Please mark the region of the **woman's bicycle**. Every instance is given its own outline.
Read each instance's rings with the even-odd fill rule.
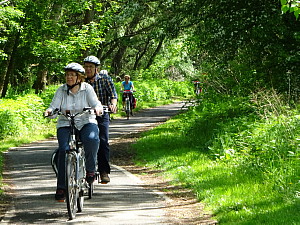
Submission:
[[[127,119],[129,119],[130,115],[133,116],[133,101],[132,103],[133,97],[133,92],[135,91],[129,90],[125,90],[121,91],[125,97],[125,107],[124,109]]]
[[[89,199],[92,197],[93,189],[94,189],[93,184],[88,184],[85,178],[86,173],[85,162],[85,152],[81,141],[75,127],[75,118],[82,115],[86,113],[94,113],[90,108],[84,108],[82,113],[71,114],[67,111],[65,115],[57,109],[53,113],[53,115],[56,114],[65,116],[70,122],[70,133],[69,142],[70,150],[66,152],[66,161],[65,165],[66,171],[66,200],[68,213],[70,221],[76,217],[76,212],[80,212],[83,210],[84,198],[84,193],[88,190]],[[57,167],[57,149],[52,155],[51,160],[51,164],[53,169],[57,176],[58,171]],[[96,179],[100,179],[96,175]]]

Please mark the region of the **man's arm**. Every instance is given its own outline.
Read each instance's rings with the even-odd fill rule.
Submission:
[[[107,76],[107,83],[106,87],[109,89],[107,90],[110,96],[110,103],[109,107],[112,113],[116,113],[117,109],[117,101],[118,97],[115,86],[110,76]]]

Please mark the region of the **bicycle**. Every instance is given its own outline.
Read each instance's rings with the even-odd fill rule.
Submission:
[[[124,108],[127,119],[129,119],[130,115],[133,116],[133,101],[132,103],[133,96],[133,92],[134,92],[136,91],[129,90],[120,91],[125,95],[125,108]]]
[[[200,82],[198,81],[193,81],[194,85],[194,89],[196,89],[194,91],[196,95],[199,95],[202,91],[202,87],[201,89]]]
[[[85,179],[86,172],[85,163],[85,152],[81,141],[75,127],[75,117],[83,115],[85,113],[94,113],[90,108],[84,108],[82,113],[71,114],[68,111],[64,114],[57,109],[49,116],[56,114],[65,116],[70,122],[70,135],[69,142],[70,150],[66,152],[66,189],[66,199],[68,214],[70,220],[74,219],[76,215],[76,209],[78,213],[83,210],[84,198],[84,194],[88,188],[89,198],[91,198],[93,191],[93,184],[89,185]],[[57,176],[58,171],[56,161],[57,163],[57,150],[55,150],[52,155],[51,160],[51,164],[53,169]]]

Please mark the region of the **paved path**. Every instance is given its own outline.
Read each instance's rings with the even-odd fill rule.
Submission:
[[[77,214],[74,220],[68,221],[67,211],[65,203],[59,203],[54,200],[54,194],[56,187],[56,178],[50,164],[50,157],[54,149],[57,148],[57,139],[51,139],[33,143],[12,149],[5,154],[8,166],[6,171],[4,171],[4,179],[10,184],[15,195],[11,208],[1,221],[1,224],[87,224],[124,225],[167,224],[164,210],[166,199],[164,195],[155,191],[150,191],[142,187],[141,182],[138,178],[116,165],[112,165],[111,182],[106,185],[97,184],[95,187],[95,192],[92,199],[85,199],[83,212]],[[157,123],[165,121],[171,116],[177,114],[180,110],[182,103],[177,103],[169,105],[142,111],[129,120],[123,119],[113,120],[110,130],[111,139],[119,138],[123,135],[129,133],[127,131],[137,132]]]

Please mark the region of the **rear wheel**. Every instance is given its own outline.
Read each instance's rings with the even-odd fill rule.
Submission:
[[[88,198],[91,199],[94,191],[94,185],[92,182],[90,185],[89,183],[88,194]]]
[[[67,153],[66,156],[66,182],[67,186],[66,199],[67,206],[69,218],[71,220],[75,218],[77,209],[77,203],[79,202],[78,197],[79,197],[78,186],[76,179],[76,159],[75,155],[71,153]]]
[[[84,203],[84,192],[82,189],[79,193],[79,195],[77,199],[77,202],[78,212],[82,212]]]
[[[131,111],[130,107],[130,103],[128,97],[126,100],[126,108],[125,110],[126,114],[128,120],[130,116],[130,111]]]

